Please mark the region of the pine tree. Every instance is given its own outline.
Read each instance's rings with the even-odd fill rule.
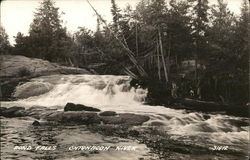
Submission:
[[[238,25],[238,36],[240,43],[242,47],[241,48],[243,53],[248,54],[250,46],[248,44],[250,43],[248,43],[250,39],[250,15],[249,2],[246,0],[244,0],[241,9],[241,14],[240,19]]]
[[[191,18],[188,14],[189,12],[189,7],[190,7],[187,1],[181,1],[177,2],[176,0],[171,0],[170,3],[170,8],[168,12],[169,19],[168,20],[168,27],[169,33],[171,36],[171,45],[172,43],[171,52],[174,57],[175,61],[175,63],[178,65],[181,61],[186,59],[190,57],[192,57],[192,37],[191,35],[192,29],[190,24]]]
[[[111,0],[111,5],[112,3],[111,9],[112,17],[113,15],[113,20],[114,32],[117,33],[119,29],[119,21],[121,17],[120,11],[121,11],[117,5],[115,1],[116,0]]]
[[[33,56],[32,55],[30,51],[29,50],[29,44],[28,40],[29,40],[27,36],[25,36],[20,32],[19,31],[15,37],[15,42],[16,42],[14,46],[14,51],[13,51],[15,55],[23,55],[29,57]]]
[[[11,48],[8,38],[8,36],[5,30],[1,25],[0,27],[0,54],[9,54],[10,52],[10,48]]]
[[[66,28],[62,28],[62,22],[60,19],[59,12],[59,8],[57,8],[52,0],[43,0],[40,7],[39,7],[35,13],[35,18],[33,19],[33,23],[31,24],[29,33],[29,37],[32,42],[31,47],[33,51],[33,57],[43,58],[44,59],[52,61],[64,61],[67,56],[67,45],[70,40],[66,33]]]
[[[195,68],[194,85],[196,90],[196,94],[197,96],[199,85],[200,79],[198,71],[198,63],[202,62],[199,60],[204,59],[205,59],[207,55],[206,56],[207,46],[207,39],[208,21],[209,23],[208,15],[208,11],[209,7],[208,4],[208,0],[189,0],[190,3],[193,9],[193,18],[192,23],[194,42],[194,49]]]

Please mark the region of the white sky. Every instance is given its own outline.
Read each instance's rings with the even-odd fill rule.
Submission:
[[[16,36],[17,32],[21,32],[26,35],[28,33],[29,27],[33,19],[33,13],[39,6],[41,0],[3,0],[1,3],[1,24],[5,29],[9,37],[10,43],[13,44],[14,40],[13,36]],[[65,13],[62,18],[69,32],[75,32],[78,27],[83,27],[83,26],[92,30],[96,30],[96,16],[91,8],[88,4],[86,0],[54,0],[56,3],[56,7],[59,7],[61,13],[62,11]],[[106,20],[111,21],[112,17],[110,11],[111,5],[110,0],[89,0],[92,4],[97,10]],[[243,0],[228,0],[228,6],[231,10],[237,14],[241,13],[240,12],[240,7]],[[118,5],[122,10],[129,3],[133,8],[141,0],[116,0]],[[209,0],[210,4],[214,4],[218,0]]]

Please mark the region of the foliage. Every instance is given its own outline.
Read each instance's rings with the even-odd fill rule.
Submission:
[[[8,36],[5,30],[1,25],[0,28],[0,54],[6,54],[10,53],[11,48],[8,38]]]
[[[69,57],[68,53],[70,52],[71,46],[71,39],[66,32],[66,28],[62,27],[59,13],[58,8],[54,6],[54,2],[51,0],[45,0],[41,2],[40,7],[36,10],[32,24],[30,25],[29,36],[24,36],[20,33],[17,34],[16,39],[16,54],[20,54],[21,51],[25,55],[30,57],[34,57],[56,62],[63,62],[67,61]]]
[[[197,98],[205,100],[221,101],[231,103],[246,103],[248,99],[248,62],[250,37],[249,14],[249,5],[247,0],[242,4],[241,13],[239,18],[229,10],[227,4],[222,0],[218,0],[217,4],[210,6],[207,0],[186,0],[188,1],[170,0],[168,4],[165,0],[141,0],[133,10],[129,5],[123,10],[120,9],[115,0],[111,0],[111,12],[113,19],[109,24],[97,14],[97,28],[95,32],[81,26],[79,30],[70,36],[66,33],[66,28],[62,27],[58,9],[51,0],[44,0],[41,5],[37,10],[28,36],[18,33],[16,37],[15,54],[20,54],[32,57],[36,57],[72,65],[79,67],[101,66],[100,74],[128,74],[142,81],[151,88],[159,87],[154,91],[171,97],[171,91],[175,83],[178,87],[177,96],[182,97],[190,96],[190,90],[194,90],[195,95],[191,98]],[[148,75],[147,79],[140,77],[139,66],[142,66],[142,68]],[[182,65],[185,62],[191,63],[189,67]]]

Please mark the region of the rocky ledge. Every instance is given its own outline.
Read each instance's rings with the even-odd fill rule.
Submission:
[[[91,74],[90,72],[85,69],[66,66],[61,65],[44,60],[35,58],[29,58],[24,56],[8,55],[0,55],[0,77],[1,87],[0,96],[2,100],[8,100],[11,96],[15,87],[17,86],[19,82],[23,82],[35,77],[52,75],[59,74]]]
[[[81,104],[67,103],[65,107],[64,106],[64,111],[59,111],[55,109],[50,109],[46,107],[36,106],[26,109],[23,107],[16,106],[8,108],[2,107],[0,109],[0,116],[7,117],[7,118],[22,117],[28,116],[38,119],[34,123],[36,126],[40,125],[40,121],[47,122],[42,124],[51,124],[76,125],[81,125],[104,124],[109,124],[118,125],[133,126],[140,125],[150,119],[147,115],[140,115],[129,113],[117,113],[113,111],[106,111],[102,112],[98,109],[93,107],[86,106]]]
[[[33,76],[31,77],[57,74],[90,74],[90,72],[85,69],[83,69],[72,67],[64,66],[44,60],[35,58],[29,58],[24,56],[6,55],[0,55],[1,67],[0,77],[4,80],[5,78],[9,78],[13,77],[14,78],[26,76]]]

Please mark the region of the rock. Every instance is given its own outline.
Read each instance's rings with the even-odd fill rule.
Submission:
[[[72,67],[62,66],[61,65],[40,59],[36,58],[29,58],[24,56],[16,55],[10,55],[4,54],[6,55],[0,55],[1,66],[0,79],[2,91],[2,95],[0,99],[3,100],[16,99],[13,97],[11,97],[14,90],[20,81],[21,82],[26,82],[31,78],[42,76],[56,75],[61,74],[91,74],[90,72],[85,69]],[[30,86],[23,86],[21,92],[17,92],[14,96],[22,98],[26,98],[29,96],[40,95],[40,94],[48,92],[52,87],[50,85],[46,84],[38,84],[34,87],[32,83],[32,86],[29,90]],[[36,88],[37,85],[40,88]]]
[[[39,122],[35,120],[32,124],[34,126],[40,126],[41,125],[40,122]]]
[[[128,134],[133,137],[138,137],[140,133],[138,132],[140,131],[134,130],[129,130]]]
[[[206,121],[207,120],[211,118],[211,116],[206,114],[204,114],[203,117]]]
[[[100,110],[96,108],[86,106],[81,104],[67,103],[65,107],[64,106],[64,111],[90,111],[99,112]]]
[[[40,119],[48,115],[56,112],[57,111],[56,109],[52,109],[47,107],[39,106],[33,106],[29,108],[25,110],[25,111],[27,115],[37,119]]]
[[[149,120],[150,118],[147,116],[143,115],[139,115],[128,113],[121,113],[123,114],[118,114],[118,116],[102,116],[101,119],[105,124],[115,124],[132,125],[140,125],[145,122]]]
[[[13,94],[13,97],[18,98],[26,98],[34,96],[38,96],[42,94],[44,94],[48,92],[52,89],[53,89],[53,85],[49,83],[45,82],[28,82],[21,85],[18,85],[15,90]]]
[[[6,109],[1,110],[1,115],[8,118],[19,117],[21,117],[26,116],[25,109],[26,108],[22,107],[14,106],[15,107],[11,107]]]
[[[117,115],[117,113],[113,111],[106,111],[102,112],[98,115],[103,116],[113,116]]]
[[[46,119],[46,120],[60,123],[65,124],[80,124],[84,125],[95,124],[100,124],[101,120],[97,113],[88,112],[80,111],[69,111],[67,112],[59,112],[53,113],[44,118]]]
[[[0,116],[2,115],[2,111],[3,112],[8,108],[4,107],[0,107]]]
[[[165,125],[161,122],[155,121],[150,123],[152,124],[150,125],[155,126],[161,126]]]
[[[32,76],[30,77],[39,76],[49,75],[60,74],[90,74],[90,72],[85,69],[83,69],[71,67],[62,66],[55,63],[52,63],[48,61],[36,58],[29,58],[24,56],[16,55],[0,55],[1,63],[1,68],[0,77],[16,78],[22,76]]]

